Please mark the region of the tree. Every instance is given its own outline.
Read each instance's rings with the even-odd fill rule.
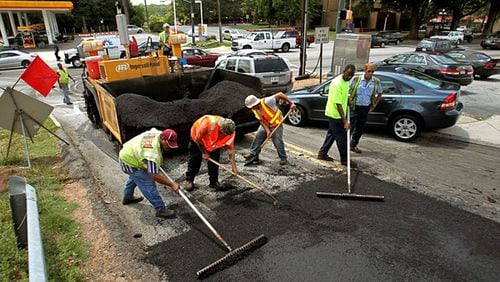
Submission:
[[[429,4],[429,0],[382,0],[382,4],[388,6],[388,7],[400,12],[407,12],[411,15],[410,22],[410,32],[408,36],[411,39],[418,39],[418,28],[422,22],[422,19],[426,18],[427,9]]]
[[[444,9],[452,12],[452,20],[450,25],[450,29],[453,30],[456,28],[461,18],[465,16],[472,15],[486,5],[487,3],[493,0],[452,0],[454,1],[446,0],[433,0],[433,7],[436,7],[435,11],[439,11],[440,9]],[[498,5],[494,8],[498,9]],[[496,13],[498,14],[498,10]]]
[[[496,21],[499,19],[500,15],[500,8],[499,10],[500,4],[500,0],[490,0],[490,4],[488,16],[488,20],[484,28],[483,34],[489,34],[493,32],[493,27]]]

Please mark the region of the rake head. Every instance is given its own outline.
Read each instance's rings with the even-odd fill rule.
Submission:
[[[350,200],[369,201],[384,201],[384,196],[374,195],[364,195],[349,193],[338,193],[320,192],[316,192],[317,197],[327,198],[342,199]]]
[[[267,243],[268,240],[263,234],[250,241],[244,245],[229,252],[223,257],[211,264],[198,271],[197,275],[199,279],[203,279],[219,271],[232,265],[244,257],[263,245]]]

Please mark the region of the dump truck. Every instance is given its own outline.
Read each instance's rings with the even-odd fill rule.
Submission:
[[[203,67],[183,69],[176,60],[165,56],[151,55],[146,57],[120,59],[103,61],[98,58],[93,61],[91,59],[86,62],[82,77],[84,82],[84,93],[87,115],[96,128],[102,128],[110,139],[122,144],[137,135],[153,127],[160,129],[171,128],[177,131],[179,146],[183,147],[187,146],[190,136],[190,129],[195,120],[206,114],[216,114],[233,119],[237,125],[236,132],[238,136],[254,131],[260,126],[250,109],[245,108],[244,99],[249,94],[263,96],[262,86],[259,79],[251,76],[223,70]]]

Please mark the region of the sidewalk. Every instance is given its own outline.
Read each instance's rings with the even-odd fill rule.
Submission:
[[[432,134],[451,139],[470,143],[495,147],[500,149],[500,115],[496,115],[484,120],[477,120],[466,115],[462,115],[456,125],[452,127],[434,131]]]

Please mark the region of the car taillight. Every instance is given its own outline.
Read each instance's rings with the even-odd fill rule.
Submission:
[[[494,68],[495,64],[494,62],[490,60],[491,61],[489,61],[485,64],[485,68]]]
[[[457,70],[447,69],[442,69],[441,68],[440,73],[445,74],[454,75],[458,75],[461,73]]]
[[[441,110],[445,111],[453,108],[456,106],[456,97],[457,97],[456,93],[452,93],[446,97],[443,101],[443,102],[440,107],[440,111]]]

